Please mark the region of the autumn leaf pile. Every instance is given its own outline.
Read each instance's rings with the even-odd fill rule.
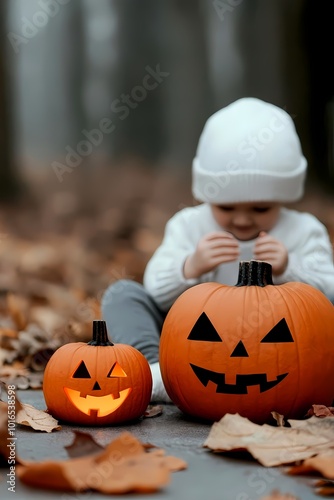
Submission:
[[[100,318],[100,304],[103,293],[110,284],[122,279],[141,281],[147,261],[161,240],[165,223],[172,212],[180,207],[165,202],[161,194],[162,184],[154,189],[156,182],[153,175],[145,170],[129,166],[125,166],[117,172],[117,178],[112,178],[106,173],[80,186],[80,177],[70,176],[64,185],[55,185],[55,179],[34,181],[34,190],[29,198],[13,206],[0,207],[0,380],[15,384],[18,389],[40,388],[46,363],[55,350],[65,343],[90,340],[92,320]],[[185,199],[179,190],[179,201]],[[161,209],[154,197],[160,198]]]
[[[308,414],[308,418],[301,420],[289,420],[285,424],[283,416],[279,416],[273,412],[278,424],[278,428],[268,424],[258,425],[237,414],[227,414],[218,422],[214,423],[203,446],[216,453],[248,451],[263,467],[274,467],[291,464],[285,472],[292,475],[303,475],[320,476],[324,479],[315,482],[316,494],[327,496],[334,495],[334,408],[321,405],[313,405]]]

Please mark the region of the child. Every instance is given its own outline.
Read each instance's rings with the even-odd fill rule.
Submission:
[[[102,312],[114,342],[131,344],[142,352],[150,363],[153,379],[152,401],[170,401],[162,382],[158,360],[160,333],[166,313],[180,294],[193,285],[211,281],[234,285],[237,280],[239,261],[254,259],[269,262],[272,266],[274,283],[279,284],[290,281],[301,281],[321,290],[329,299],[334,300],[334,277],[333,250],[326,228],[313,215],[283,208],[282,204],[298,200],[302,196],[307,164],[292,120],[286,112],[273,105],[254,98],[243,98],[218,111],[209,118],[202,132],[193,166],[193,195],[202,204],[181,210],[168,221],[163,240],[146,267],[143,284],[123,280],[109,287],[102,300]]]

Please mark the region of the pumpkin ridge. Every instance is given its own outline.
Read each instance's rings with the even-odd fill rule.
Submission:
[[[221,285],[220,283],[220,286],[213,289],[207,297],[204,303],[203,304],[203,308],[202,306],[203,311],[208,302],[213,298],[214,294],[219,293],[221,292],[222,288],[225,288],[225,285]]]
[[[296,293],[289,284],[284,284],[284,292],[288,295],[289,301],[286,300],[286,297],[281,293],[284,304],[288,311],[292,321],[292,326],[295,331],[295,323],[293,319],[294,317],[293,313],[291,310],[291,301],[294,305],[294,308],[298,308],[298,304],[296,300]],[[298,380],[297,382],[298,386],[298,390],[297,388],[298,394],[301,390],[301,384],[300,375],[301,367],[300,350],[298,344],[298,337],[293,340],[295,340],[297,347],[296,349],[297,355],[296,363],[298,368],[296,371],[298,375]],[[289,412],[293,413],[297,404],[297,400],[295,399],[290,408]],[[303,326],[306,330],[307,322],[304,314],[301,314],[301,319],[303,323]]]
[[[295,331],[295,323],[293,320],[293,311],[291,311],[291,305],[289,301],[293,301],[295,307],[297,307],[295,299],[294,294],[291,293],[290,288],[290,283],[286,283],[275,287],[277,292],[279,293],[280,299],[284,305],[290,317],[288,324],[290,330],[289,322],[293,329],[291,330]],[[297,356],[296,363],[298,367],[297,374],[298,374],[297,387],[298,387],[297,392],[300,393],[300,353],[298,347],[297,339],[295,337],[294,341],[296,344],[296,348]],[[286,413],[294,412],[294,409],[297,401],[296,397],[287,411],[286,409]],[[276,358],[276,370],[280,362],[279,355]],[[288,302],[285,295],[288,295],[289,300]],[[277,400],[277,404],[281,403]],[[276,407],[272,409],[276,411]],[[292,326],[291,324],[292,320]]]

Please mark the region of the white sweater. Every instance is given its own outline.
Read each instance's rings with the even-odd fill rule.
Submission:
[[[183,269],[186,258],[195,251],[198,242],[206,233],[223,230],[213,217],[210,205],[205,203],[198,206],[183,209],[177,213],[167,222],[163,240],[148,263],[144,275],[144,286],[161,309],[167,311],[180,294],[193,285],[205,282],[216,282],[229,285],[235,285],[238,277],[239,261],[253,259],[253,248],[255,240],[245,241],[239,241],[240,251],[239,260],[221,265],[214,270],[196,279],[184,279]],[[282,275],[273,277],[273,283],[279,284],[291,281],[297,281],[307,283],[320,290],[332,300],[334,299],[334,276],[333,249],[326,228],[317,218],[310,214],[282,208],[278,222],[269,233],[284,244],[289,254],[289,261],[287,269]]]

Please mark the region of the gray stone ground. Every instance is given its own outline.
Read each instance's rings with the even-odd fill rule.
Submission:
[[[49,433],[37,432],[24,427],[17,427],[17,453],[24,459],[42,460],[47,459],[68,459],[65,447],[73,441],[74,435],[72,431],[76,429],[91,433],[99,444],[105,445],[117,436],[121,431],[128,430],[143,442],[149,442],[165,449],[167,453],[184,459],[188,464],[188,470],[173,473],[171,483],[158,493],[149,495],[126,495],[132,498],[143,498],[167,500],[257,500],[267,495],[274,489],[278,489],[283,493],[291,493],[303,500],[320,499],[313,492],[310,478],[302,477],[291,477],[284,474],[281,468],[265,468],[260,466],[252,459],[235,458],[214,454],[202,447],[212,425],[195,422],[188,419],[173,405],[164,405],[162,416],[144,419],[135,424],[114,427],[94,428],[86,428],[63,425],[62,430]],[[6,469],[0,469],[0,499],[27,500],[57,499],[64,500],[94,500],[107,498],[107,496],[92,492],[76,494],[33,489],[26,487],[16,479],[16,493],[8,492],[6,481]],[[42,391],[17,391],[18,398],[23,402],[29,403],[40,409],[46,409]],[[118,499],[127,497],[113,495],[111,498]]]

